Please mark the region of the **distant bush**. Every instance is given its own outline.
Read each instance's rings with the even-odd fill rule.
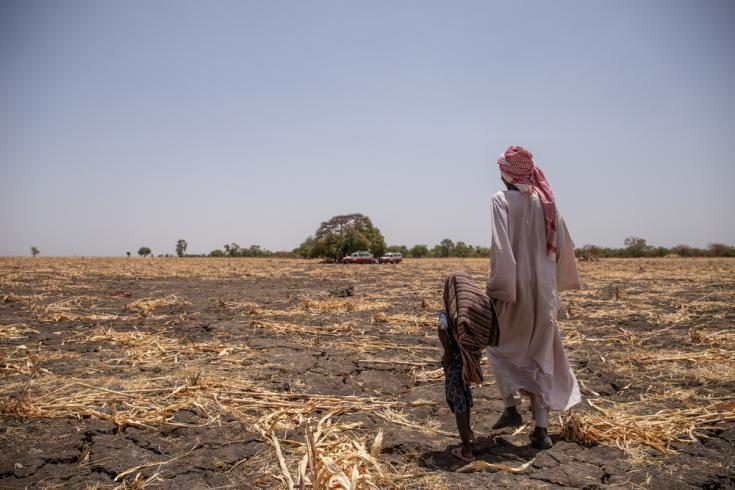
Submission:
[[[404,245],[391,245],[386,248],[386,252],[396,253],[400,253],[405,257],[411,256],[408,248]]]
[[[420,258],[425,257],[429,255],[429,250],[427,246],[423,244],[417,244],[412,247],[409,250],[410,257]]]
[[[298,255],[292,252],[286,251],[273,251],[263,248],[259,245],[251,245],[250,247],[244,248],[233,242],[224,246],[224,251],[221,249],[212,250],[208,255],[210,257],[280,257],[284,258],[293,257],[297,257]]]
[[[695,248],[688,245],[681,244],[671,248],[671,253],[675,254],[681,257],[697,257],[705,255],[705,251],[701,249]]]
[[[141,256],[144,257],[146,257],[152,254],[152,250],[148,247],[147,247],[143,246],[145,247],[140,247],[137,253]]]
[[[491,248],[489,247],[479,246],[475,246],[475,252],[478,258],[479,257],[487,257],[489,258],[491,252]]]
[[[725,244],[721,243],[709,243],[708,246],[708,251],[711,256],[718,257],[735,257],[735,247],[729,246]]]
[[[632,236],[625,239],[624,242],[625,247],[624,252],[625,256],[634,257],[644,257],[650,255],[652,250],[651,246],[647,245],[646,240],[635,236]]]
[[[468,257],[475,256],[475,252],[473,248],[468,246],[464,242],[460,241],[455,244],[455,245],[451,255],[455,257]]]

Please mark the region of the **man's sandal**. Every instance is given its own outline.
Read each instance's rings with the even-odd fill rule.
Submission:
[[[523,421],[521,415],[517,412],[511,415],[506,415],[505,411],[492,427],[492,430],[497,430],[508,427],[519,427],[523,425]]]
[[[529,438],[533,447],[537,449],[542,450],[550,449],[554,445],[551,439],[545,431],[542,433],[538,433],[534,431],[534,432],[529,435]]]

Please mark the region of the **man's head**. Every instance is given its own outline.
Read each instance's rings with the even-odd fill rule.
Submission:
[[[500,156],[497,162],[499,166],[502,178],[508,188],[512,188],[531,195],[537,194],[543,206],[544,217],[546,223],[547,247],[548,253],[555,252],[556,214],[555,197],[541,169],[535,165],[532,153],[521,146],[510,146]]]
[[[509,183],[522,190],[527,191],[528,187],[534,184],[533,180],[535,166],[532,153],[526,149],[520,146],[510,146],[500,156],[497,162],[500,168],[501,176],[506,184]],[[527,189],[522,189],[523,185]]]

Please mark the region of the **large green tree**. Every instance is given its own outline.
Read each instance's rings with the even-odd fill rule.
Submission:
[[[359,250],[370,250],[376,257],[382,255],[386,249],[385,239],[378,228],[374,226],[370,218],[359,213],[352,214],[335,216],[329,220],[322,223],[313,236],[307,238],[295,251],[299,255],[311,258],[321,257],[337,261],[346,255]]]
[[[138,251],[138,255],[143,256],[141,257],[146,257],[152,253],[152,250],[148,247],[142,246],[144,247],[140,247]]]
[[[188,246],[188,245],[187,241],[183,239],[179,239],[176,244],[176,253],[178,257],[182,257],[186,254],[186,250]]]

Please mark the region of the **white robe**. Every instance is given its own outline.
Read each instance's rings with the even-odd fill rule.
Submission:
[[[560,291],[580,288],[573,243],[561,215],[557,212],[556,254],[547,254],[544,214],[539,198],[514,190],[497,192],[492,199],[492,218],[491,269],[487,285],[487,294],[494,299],[499,321],[500,338],[498,347],[488,348],[488,359],[499,389],[505,398],[519,391],[541,394],[544,404],[553,410],[565,410],[581,401],[577,380],[568,362],[556,322]]]

